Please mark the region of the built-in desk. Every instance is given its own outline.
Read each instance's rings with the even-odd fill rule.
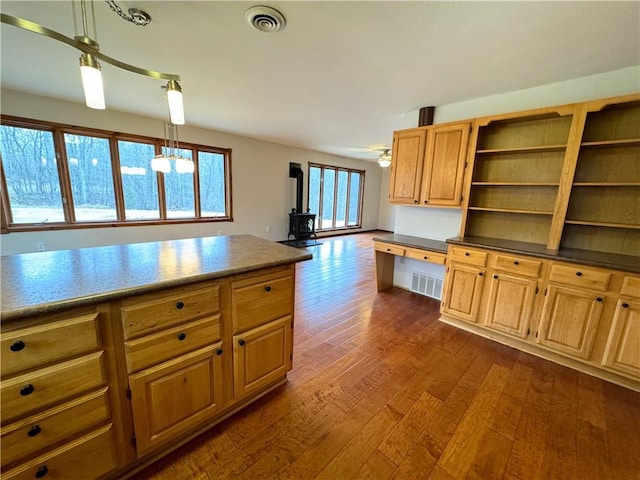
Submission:
[[[447,250],[447,246],[446,242],[424,238],[398,234],[390,234],[373,237],[375,252],[376,276],[377,291],[383,291],[393,285],[395,257],[399,256],[436,264],[444,265],[446,261]]]

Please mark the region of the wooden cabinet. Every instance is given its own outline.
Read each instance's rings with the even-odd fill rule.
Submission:
[[[232,282],[232,303],[234,315],[233,328],[233,373],[234,399],[241,399],[283,378],[292,367],[293,335],[293,272],[288,269],[242,278]]]
[[[418,128],[394,133],[392,155],[389,201],[394,204],[418,204],[420,200],[420,191],[426,139],[426,128]]]
[[[222,343],[218,343],[178,357],[150,368],[138,372],[130,376],[131,400],[135,430],[136,446],[139,455],[143,455],[156,447],[175,439],[182,433],[200,425],[212,417],[222,408],[222,367],[221,363]]]
[[[2,427],[0,431],[2,444],[1,459],[3,478],[19,479],[26,478],[94,478],[105,474],[116,468],[119,463],[113,424],[113,405],[107,377],[106,355],[101,333],[102,323],[108,321],[107,313],[89,309],[73,311],[30,320],[31,326],[13,329],[4,326],[0,339],[2,363],[1,407]]]
[[[280,379],[291,369],[292,361],[292,334],[293,326],[291,317],[287,316],[233,336],[234,389],[234,395],[236,399],[242,398]]]
[[[390,203],[412,205],[448,207],[459,207],[462,202],[462,188],[469,135],[472,122],[451,123],[400,131],[394,133],[389,199]]]
[[[537,289],[537,279],[499,272],[494,272],[489,282],[487,311],[484,316],[484,324],[490,328],[520,338],[525,338],[529,332],[529,324],[532,315]]]
[[[445,278],[445,291],[441,308],[442,312],[469,322],[476,322],[478,318],[478,314],[483,290],[485,270],[477,266],[455,263],[450,263]]]
[[[462,189],[465,165],[471,122],[428,127],[428,133],[426,141],[426,156],[423,168],[420,201],[421,205],[451,207],[459,207],[462,202]]]

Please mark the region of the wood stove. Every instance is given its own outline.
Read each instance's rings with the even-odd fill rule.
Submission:
[[[290,178],[296,178],[296,208],[293,208],[289,216],[289,228],[288,239],[293,236],[295,240],[295,246],[301,246],[311,238],[317,239],[315,228],[315,224],[316,214],[309,213],[309,208],[305,214],[302,210],[303,180],[303,172],[299,163],[290,163],[290,170],[289,174]]]

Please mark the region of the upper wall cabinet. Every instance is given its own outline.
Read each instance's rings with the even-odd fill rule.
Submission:
[[[459,123],[438,125],[394,132],[393,156],[389,198],[391,203],[396,204],[447,207],[459,207],[462,202],[462,190],[465,160],[471,124],[469,121]]]

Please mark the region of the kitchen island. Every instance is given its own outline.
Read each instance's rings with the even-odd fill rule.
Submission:
[[[286,381],[286,373],[291,369],[294,319],[295,263],[312,258],[310,253],[248,235],[238,235],[113,246],[17,255],[2,257],[1,274],[2,471],[5,478],[109,478],[123,477],[154,461]]]

